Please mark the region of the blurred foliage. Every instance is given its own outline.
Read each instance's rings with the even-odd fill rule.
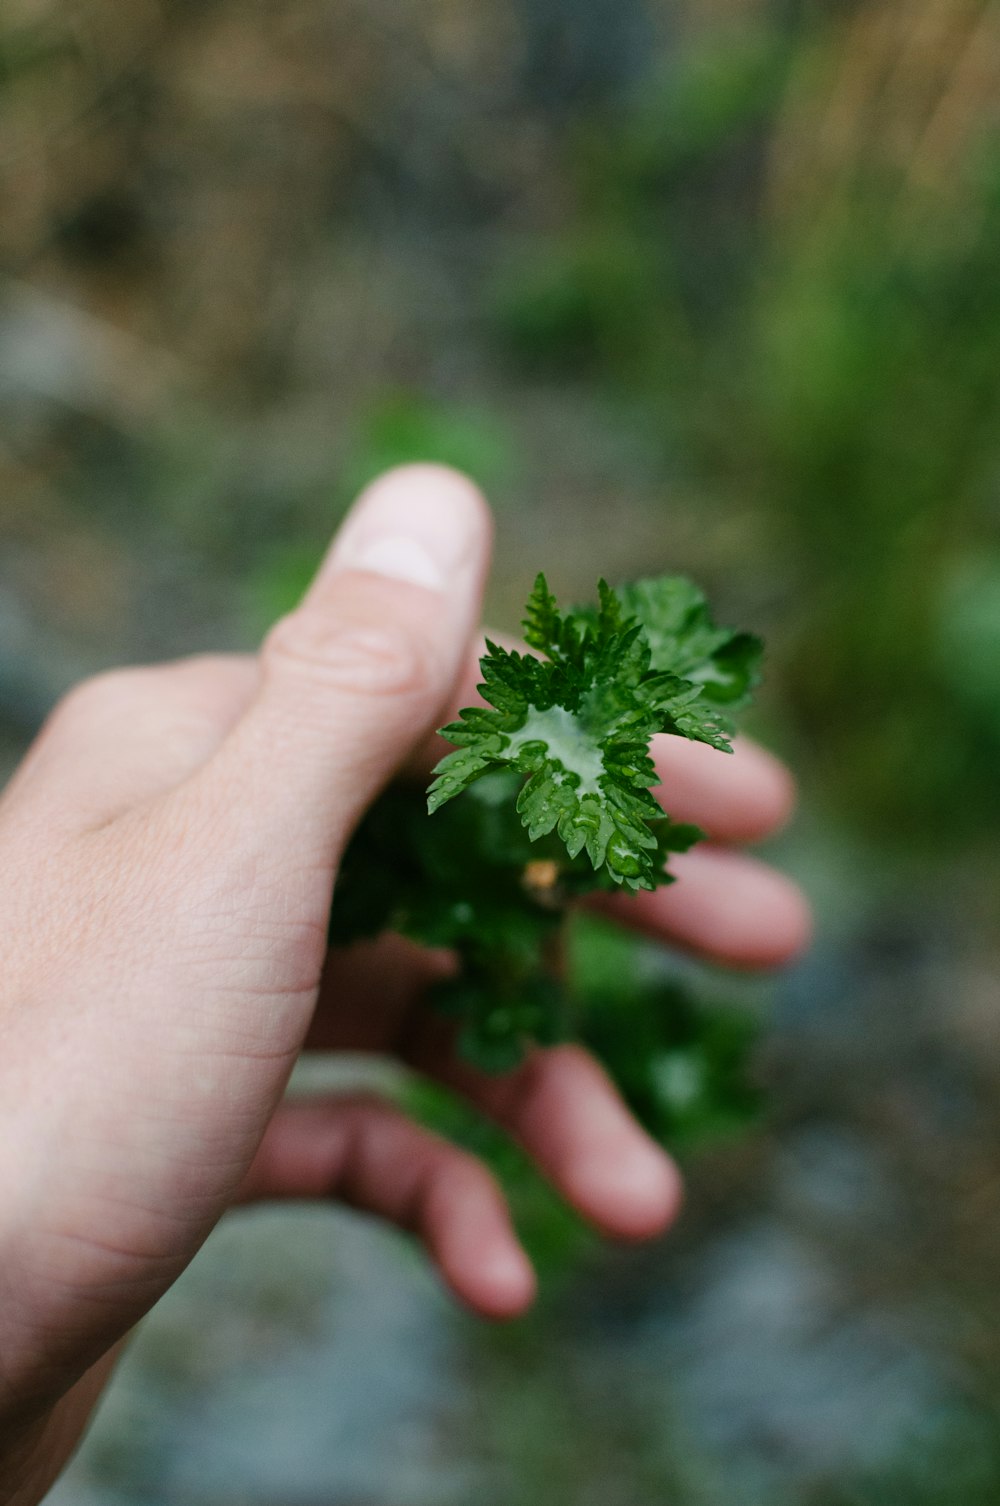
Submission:
[[[386,394],[363,419],[360,432],[343,466],[342,483],[347,501],[384,470],[416,460],[446,464],[475,476],[489,493],[502,495],[514,467],[512,440],[495,414],[474,407],[436,402],[412,393]]]
[[[629,1410],[619,1409],[584,1363],[563,1348],[551,1327],[528,1321],[503,1332],[480,1361],[470,1398],[471,1428],[478,1453],[490,1467],[482,1499],[491,1506],[604,1506],[650,1506],[664,1502],[683,1506],[723,1506],[724,1496],[714,1487],[713,1472],[680,1425],[660,1408],[644,1407],[641,1397]]]
[[[975,1411],[943,1416],[925,1437],[913,1439],[909,1448],[882,1470],[866,1472],[859,1478],[834,1485],[821,1486],[808,1497],[808,1506],[992,1506],[997,1498],[997,1484],[1000,1479],[1000,1441],[995,1418]]]
[[[972,579],[965,563],[998,549],[996,474],[1000,436],[1000,282],[995,273],[1000,214],[1000,20],[994,6],[911,0],[836,13],[808,11],[797,25],[711,35],[680,57],[624,118],[588,123],[566,149],[577,197],[572,218],[503,273],[496,296],[497,327],[511,350],[535,368],[589,373],[630,398],[642,423],[661,433],[666,465],[768,517],[775,565],[795,614],[784,670],[800,731],[837,807],[887,835],[939,844],[999,823],[1000,798],[994,774],[997,697],[990,668],[995,638],[980,568]],[[960,636],[962,658],[937,651]]]

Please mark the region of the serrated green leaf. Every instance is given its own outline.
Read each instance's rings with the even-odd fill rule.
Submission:
[[[561,621],[556,599],[549,589],[545,575],[541,573],[537,576],[533,590],[527,604],[523,627],[525,641],[531,646],[547,654],[558,652]]]
[[[475,780],[492,768],[491,758],[469,748],[459,748],[439,764],[436,778],[429,791],[428,798],[428,810],[432,814],[443,804],[467,788]]]
[[[484,706],[468,709],[442,733],[457,746],[437,767],[428,806],[436,811],[492,769],[507,767],[527,777],[517,807],[532,842],[557,834],[571,863],[586,852],[594,870],[605,870],[616,884],[629,889],[652,888],[664,880],[660,849],[649,828],[665,814],[649,792],[658,778],[648,750],[653,736],[666,731],[730,752],[729,725],[719,708],[719,700],[745,693],[754,658],[753,639],[713,627],[702,594],[681,578],[642,582],[618,594],[601,581],[598,607],[562,613],[542,574],[528,602],[524,627],[529,644],[546,655],[545,659],[490,644],[482,663]]]
[[[687,578],[674,576],[640,580],[621,588],[619,594],[626,612],[641,623],[650,645],[652,668],[687,680],[701,687],[704,700],[735,709],[746,701],[759,680],[764,645],[753,635],[716,626],[703,593]]]

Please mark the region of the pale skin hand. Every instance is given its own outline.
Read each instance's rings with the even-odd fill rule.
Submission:
[[[368,1096],[283,1105],[287,1077],[303,1049],[379,1051],[458,1088],[524,1145],[567,1199],[609,1236],[636,1240],[664,1231],[679,1208],[680,1182],[671,1161],[639,1130],[597,1064],[575,1048],[539,1052],[508,1078],[487,1079],[454,1060],[448,1031],[422,1004],[425,985],[450,963],[393,938],[328,957],[324,938],[339,860],[361,813],[396,772],[427,772],[432,729],[474,694],[475,636],[492,531],[486,506],[468,482],[446,470],[419,466],[386,476],[358,502],[301,607],[272,631],[258,657],[207,657],[155,668],[118,671],[81,686],[56,711],[0,801],[0,937],[0,1504],[38,1502],[73,1450],[126,1334],[178,1277],[223,1213],[238,1202],[279,1198],[342,1199],[417,1233],[455,1295],[483,1316],[512,1317],[531,1304],[535,1283],[498,1188],[484,1166]],[[681,884],[619,911],[622,918],[674,944],[739,966],[774,966],[796,955],[808,940],[808,910],[793,885],[733,848],[767,835],[786,819],[794,797],[787,772],[763,750],[744,743],[732,759],[672,737],[655,749],[672,814],[705,827],[713,844],[675,861]]]

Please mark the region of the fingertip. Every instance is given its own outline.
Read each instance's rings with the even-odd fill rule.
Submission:
[[[676,1222],[683,1202],[683,1186],[680,1174],[673,1160],[652,1140],[630,1136],[628,1143],[614,1148],[605,1148],[581,1162],[573,1177],[573,1186],[568,1189],[576,1205],[609,1237],[625,1242],[641,1242],[659,1237]]]
[[[623,1217],[619,1239],[639,1242],[658,1238],[673,1227],[681,1213],[684,1199],[684,1186],[680,1172],[675,1162],[660,1147],[655,1148],[660,1160],[661,1170],[658,1185],[649,1184],[643,1197],[635,1197],[630,1207],[628,1220]]]
[[[509,1321],[524,1315],[533,1304],[537,1296],[537,1278],[533,1267],[521,1247],[513,1241],[495,1244],[474,1262],[452,1269],[443,1264],[442,1274],[454,1294],[473,1312],[484,1319],[498,1322]]]
[[[671,858],[670,869],[677,882],[664,889],[627,898],[620,895],[602,897],[598,908],[660,941],[672,943],[716,963],[741,970],[762,971],[790,965],[808,949],[813,935],[813,918],[807,898],[792,880],[752,856],[707,845]]]
[[[740,738],[734,744],[733,762],[738,774],[745,804],[744,841],[761,840],[782,830],[792,818],[798,801],[798,792],[795,779],[787,765],[767,749],[750,739]]]
[[[496,1251],[483,1265],[478,1274],[480,1293],[480,1310],[487,1316],[502,1320],[521,1316],[533,1303],[537,1295],[537,1277],[532,1265],[519,1246],[511,1245],[508,1249]]]
[[[812,909],[805,895],[797,885],[777,872],[772,872],[775,883],[776,899],[780,893],[780,901],[774,905],[773,929],[770,939],[770,950],[766,949],[758,965],[764,968],[791,966],[810,950],[815,936],[815,921]]]
[[[713,941],[706,938],[706,947],[715,960],[738,969],[753,971],[768,971],[792,965],[808,950],[813,940],[814,924],[811,906],[799,886],[781,872],[745,855],[707,853],[700,855],[730,863],[741,870],[742,883],[733,883],[728,890],[730,904],[727,911],[716,915],[718,930]]]
[[[341,543],[353,533],[382,524],[387,516],[393,518],[404,512],[408,520],[423,516],[433,521],[437,529],[465,540],[467,548],[485,555],[492,544],[494,529],[492,510],[480,488],[464,473],[440,463],[418,462],[395,467],[379,475],[360,494],[341,533]]]
[[[661,736],[654,741],[654,756],[661,783],[658,798],[674,819],[699,825],[712,840],[734,844],[754,843],[773,835],[788,823],[798,802],[794,777],[780,759],[750,739],[737,738],[731,756],[703,743],[672,736]]]
[[[487,1319],[505,1320],[522,1314],[532,1303],[536,1294],[536,1275],[516,1235],[506,1198],[499,1184],[481,1161],[449,1146],[446,1159],[439,1164],[437,1177],[428,1183],[428,1192],[421,1222],[425,1243],[445,1283],[464,1306]]]

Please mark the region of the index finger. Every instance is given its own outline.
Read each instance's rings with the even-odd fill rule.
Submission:
[[[777,832],[790,818],[796,802],[795,784],[791,774],[780,760],[750,739],[738,736],[731,755],[676,735],[657,735],[650,750],[661,782],[655,793],[669,815],[678,821],[698,825],[712,842],[739,845],[760,841]],[[454,720],[463,707],[483,704],[477,688],[481,680],[479,661],[486,649],[482,641],[462,672],[445,720]],[[446,744],[436,735],[421,746],[407,767],[413,778],[425,780],[443,756]],[[514,639],[490,635],[503,646],[525,651],[525,646]]]

